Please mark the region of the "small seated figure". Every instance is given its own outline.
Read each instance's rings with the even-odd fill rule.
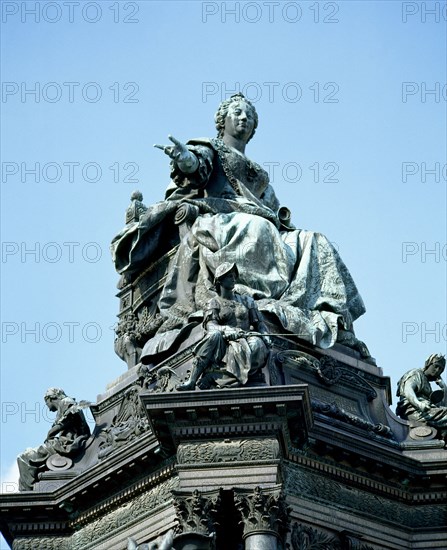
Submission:
[[[78,403],[72,398],[68,397],[62,389],[52,387],[47,390],[44,397],[45,402],[50,411],[57,413],[56,418],[43,444],[36,448],[29,448],[19,455],[17,459],[20,476],[19,481],[19,491],[31,491],[38,478],[38,473],[46,469],[45,463],[50,456],[58,454],[64,456],[73,456],[83,449],[91,433],[82,409],[89,404],[84,402]]]
[[[446,360],[444,356],[437,354],[432,354],[426,359],[423,369],[413,369],[409,371],[399,380],[398,385],[397,396],[400,398],[396,409],[397,415],[406,420],[412,421],[434,427],[439,430],[439,435],[447,441],[447,406],[440,405],[444,401],[447,391],[447,387],[441,377],[446,365]],[[430,384],[433,380],[442,389],[433,392]]]
[[[206,334],[193,351],[194,356],[193,367],[189,380],[177,387],[178,391],[194,390],[200,377],[202,377],[199,386],[203,388],[218,387],[231,387],[245,385],[249,378],[258,373],[267,362],[269,339],[265,336],[266,328],[261,315],[256,306],[255,302],[251,297],[241,295],[234,291],[234,287],[238,274],[236,265],[225,261],[216,268],[214,280],[217,296],[209,301],[203,324]]]

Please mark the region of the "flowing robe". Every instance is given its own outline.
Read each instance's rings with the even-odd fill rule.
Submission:
[[[155,253],[159,242],[163,240],[163,226],[182,204],[187,203],[197,207],[199,214],[190,231],[182,240],[168,271],[168,276],[158,304],[161,315],[166,318],[166,325],[159,330],[161,334],[171,329],[178,330],[194,312],[204,309],[214,294],[212,288],[213,275],[217,266],[224,261],[237,264],[239,275],[236,291],[254,298],[260,311],[279,325],[279,332],[287,331],[313,344],[324,348],[332,346],[337,339],[339,328],[352,332],[352,322],[365,312],[364,305],[350,274],[337,252],[325,236],[315,232],[283,227],[277,215],[279,204],[265,170],[239,152],[226,146],[220,139],[189,141],[189,147],[199,159],[199,167],[194,174],[184,175],[174,164],[171,173],[172,183],[167,191],[166,200],[149,208],[142,218],[117,236],[112,243],[112,251],[117,269],[121,273],[138,269]],[[156,335],[152,348],[156,348],[165,337]]]

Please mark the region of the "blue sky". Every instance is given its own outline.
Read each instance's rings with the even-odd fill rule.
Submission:
[[[44,440],[52,418],[44,410],[43,395],[48,386],[59,386],[75,398],[93,400],[127,368],[113,351],[113,330],[119,303],[115,297],[117,277],[109,253],[109,242],[124,225],[124,213],[133,189],[141,189],[146,205],[161,200],[170,178],[167,158],[151,144],[165,142],[169,133],[182,140],[215,134],[213,116],[220,100],[239,89],[255,102],[261,122],[246,155],[269,169],[279,200],[291,208],[295,226],[324,233],[336,246],[355,279],[368,311],[356,324],[357,335],[366,342],[385,375],[391,377],[393,393],[401,373],[422,365],[428,354],[446,349],[446,2],[175,2],[82,2],[71,3],[2,1],[2,199],[1,222],[2,260],[1,435],[2,491],[13,489],[13,466],[17,453]]]

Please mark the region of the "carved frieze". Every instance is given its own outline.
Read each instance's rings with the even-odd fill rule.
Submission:
[[[98,458],[103,459],[118,449],[127,444],[149,430],[149,423],[143,407],[139,398],[140,386],[134,385],[125,391],[117,414],[114,418],[111,425],[103,430],[101,433],[102,440],[99,447]]]
[[[35,536],[31,537],[16,538],[13,543],[12,550],[35,550],[39,549],[44,550],[71,550],[70,539],[66,537],[39,537]]]
[[[294,369],[303,369],[313,373],[315,377],[320,383],[329,387],[335,386],[342,387],[344,386],[366,395],[368,401],[374,400],[377,396],[377,392],[362,375],[356,372],[355,369],[347,367],[332,357],[328,356],[323,356],[319,359],[301,351],[296,351],[291,350],[282,352],[277,355],[277,362],[282,365]]]
[[[177,451],[178,464],[211,463],[246,461],[273,460],[279,458],[279,443],[277,439],[273,438],[255,438],[251,439],[227,439],[219,441],[196,442],[190,443],[182,443]]]
[[[291,495],[299,495],[307,499],[323,502],[328,506],[338,509],[350,510],[354,514],[359,513],[368,515],[372,521],[373,517],[379,522],[385,520],[394,522],[400,526],[406,526],[414,528],[420,527],[422,528],[428,525],[441,527],[445,526],[447,511],[445,506],[435,504],[417,508],[361,490],[342,484],[327,476],[314,473],[304,468],[298,468],[288,463],[284,469],[284,493]]]
[[[157,507],[170,502],[172,498],[172,491],[178,487],[178,478],[171,478],[124,504],[107,514],[93,521],[73,534],[70,543],[69,550],[87,550],[90,548],[95,548],[100,541],[106,540],[125,527],[141,522],[144,518],[153,514],[153,510]]]

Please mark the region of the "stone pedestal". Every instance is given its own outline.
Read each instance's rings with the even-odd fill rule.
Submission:
[[[65,471],[45,471],[34,491],[1,496],[0,523],[3,534],[13,550],[125,550],[128,538],[134,540],[132,548],[161,547],[170,531],[176,550],[236,550],[309,550],[313,548],[330,548],[334,550],[444,550],[447,546],[446,524],[447,512],[447,452],[432,432],[399,419],[391,411],[389,381],[377,367],[339,349],[321,350],[276,338],[267,376],[270,386],[186,392],[176,392],[173,384],[141,385],[137,368],[129,369],[92,407],[97,426],[84,455]],[[178,373],[186,372],[189,350],[185,348],[159,368]]]
[[[306,443],[312,420],[308,391],[305,385],[276,387],[239,388],[231,390],[200,391],[165,394],[143,393],[141,398],[147,410],[152,429],[160,440],[163,452],[168,453],[177,446],[177,466],[179,478],[179,488],[183,493],[176,507],[181,529],[185,532],[192,525],[197,532],[197,526],[208,524],[208,533],[212,530],[205,513],[212,516],[215,522],[218,548],[224,548],[224,530],[234,528],[228,520],[228,514],[234,514],[236,524],[243,526],[240,539],[248,550],[274,550],[285,541],[288,519],[288,509],[281,492],[281,457],[293,450],[301,449]],[[216,497],[208,492],[213,489],[220,494]]]

